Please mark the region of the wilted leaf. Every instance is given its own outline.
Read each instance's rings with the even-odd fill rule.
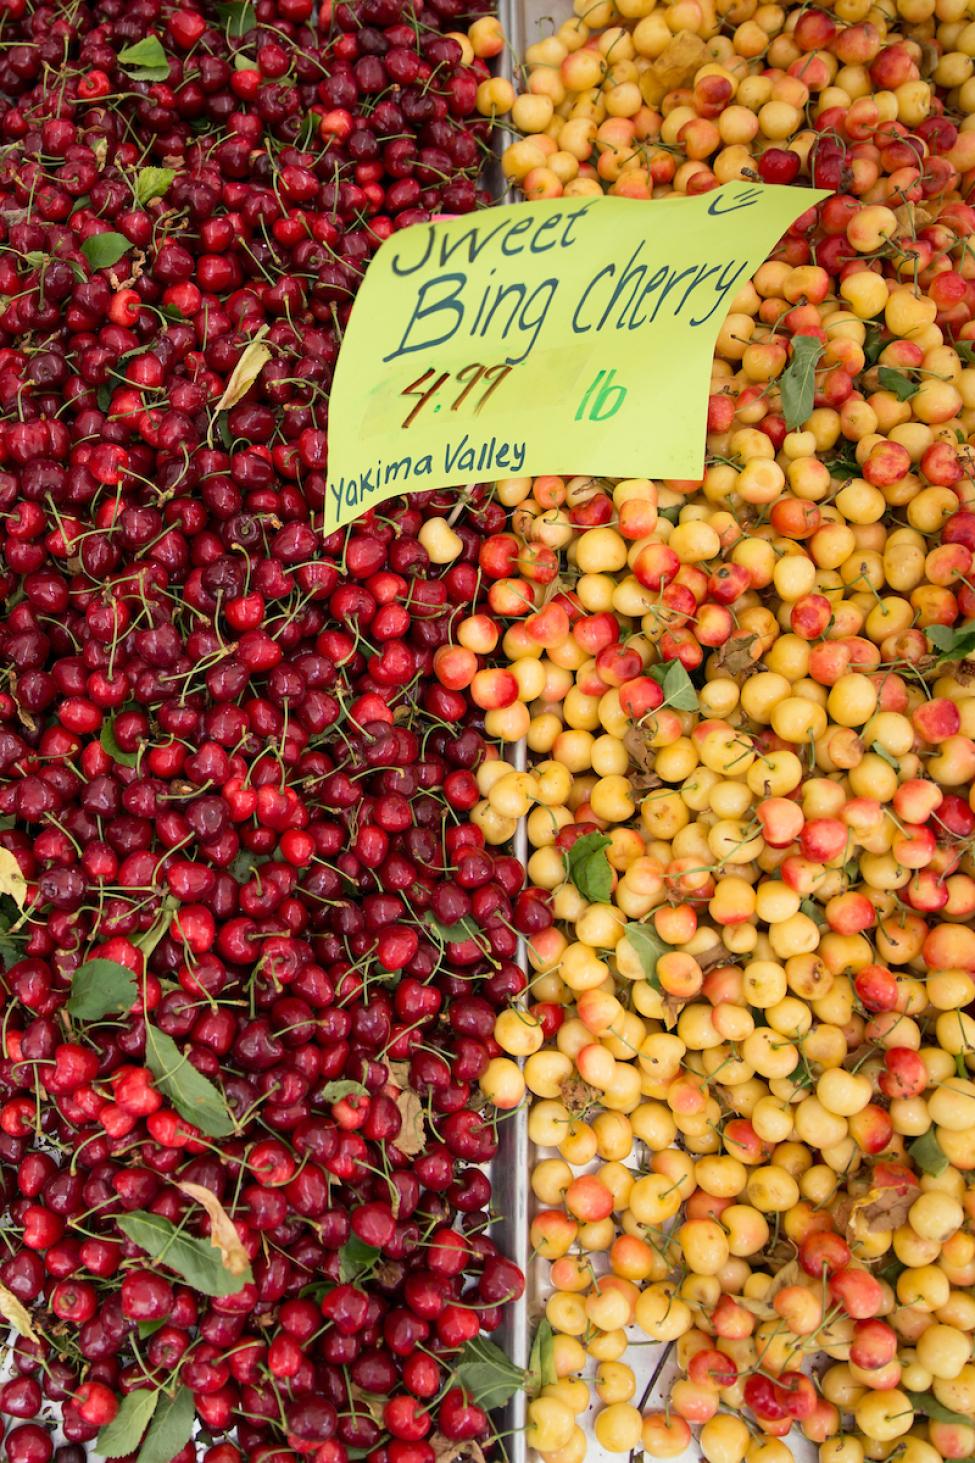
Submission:
[[[651,734],[644,728],[638,725],[630,725],[624,734],[623,743],[633,762],[648,775],[653,775],[652,770],[654,763],[655,750],[651,745]],[[660,778],[656,781],[662,785]]]
[[[250,1270],[240,1275],[231,1274],[224,1266],[210,1242],[185,1233],[163,1217],[143,1211],[135,1211],[118,1216],[117,1224],[126,1236],[158,1262],[166,1265],[177,1274],[193,1289],[210,1296],[221,1297],[238,1293],[252,1278]]]
[[[448,1440],[442,1433],[434,1432],[429,1440],[434,1452],[435,1463],[486,1463],[484,1452],[475,1440],[457,1441]]]
[[[778,380],[781,397],[783,416],[788,430],[792,431],[801,427],[812,413],[815,397],[815,370],[824,352],[824,345],[816,337],[799,335],[793,338],[791,359]]]
[[[0,895],[7,895],[13,899],[19,909],[23,909],[27,894],[27,883],[15,855],[7,848],[0,848]]]
[[[866,1195],[856,1200],[852,1208],[848,1223],[848,1229],[852,1229],[860,1218],[866,1225],[869,1232],[894,1230],[907,1222],[908,1213],[920,1191],[915,1185],[904,1190],[893,1186],[871,1188]]]
[[[213,1192],[204,1186],[191,1182],[177,1181],[176,1187],[204,1208],[210,1220],[210,1241],[213,1247],[219,1251],[224,1268],[232,1275],[239,1276],[250,1272],[249,1260],[233,1221]]]
[[[122,1457],[135,1451],[155,1410],[161,1395],[158,1389],[141,1388],[130,1392],[123,1397],[117,1414],[114,1419],[100,1430],[95,1441],[95,1449],[98,1455],[109,1458]]]
[[[567,873],[569,879],[583,896],[591,902],[608,902],[611,897],[613,884],[613,874],[605,850],[612,842],[609,838],[599,833],[590,833],[576,839],[566,855]]]
[[[394,1140],[397,1148],[407,1156],[414,1156],[423,1151],[426,1144],[426,1136],[423,1109],[418,1095],[410,1089],[410,1070],[408,1062],[389,1063],[390,1080],[400,1091],[394,1099],[401,1116],[401,1130]]]
[[[806,1278],[797,1260],[792,1260],[780,1268],[774,1276],[772,1283],[763,1299],[770,1303],[781,1290],[787,1287],[801,1282]]]
[[[31,1318],[26,1309],[17,1297],[5,1287],[0,1284],[0,1315],[22,1336],[31,1341],[36,1342],[40,1340],[33,1326]]]
[[[706,55],[706,46],[697,34],[688,29],[677,33],[669,42],[659,57],[654,61],[651,70],[666,92],[678,88],[691,79],[703,63]]]
[[[733,679],[754,669],[756,664],[756,654],[755,645],[758,638],[755,633],[742,634],[738,633],[731,636],[718,651],[715,658],[716,669],[723,675]]]
[[[272,355],[270,348],[263,343],[263,337],[267,332],[268,326],[263,326],[244,349],[233,370],[223,393],[215,409],[218,414],[231,409],[243,398],[255,383]]]
[[[70,995],[67,1004],[68,1013],[75,1019],[95,1021],[110,1013],[120,1013],[130,1010],[137,998],[137,977],[131,969],[112,960],[97,958],[83,964],[72,974]]]

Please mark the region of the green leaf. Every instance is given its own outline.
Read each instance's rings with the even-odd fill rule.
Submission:
[[[896,771],[900,770],[900,762],[888,752],[879,741],[875,741],[871,746],[872,751]]]
[[[454,1380],[462,1386],[474,1403],[489,1410],[499,1408],[526,1384],[527,1374],[508,1359],[498,1346],[486,1338],[480,1337],[465,1344],[454,1368]]]
[[[656,989],[661,989],[656,973],[657,963],[660,957],[674,948],[662,941],[651,926],[642,923],[630,922],[625,928],[625,935],[639,956],[646,980]]]
[[[895,395],[899,401],[908,401],[920,391],[920,383],[912,381],[905,372],[883,366],[878,369],[878,382],[881,389],[889,391]]]
[[[72,976],[71,991],[67,1004],[68,1014],[76,1019],[94,1021],[112,1013],[124,1013],[132,1007],[138,994],[136,974],[129,968],[109,959],[97,958],[81,964]]]
[[[697,694],[687,670],[678,659],[668,663],[666,672],[662,682],[665,699],[664,703],[680,711],[692,711],[698,709],[699,703]]]
[[[195,1423],[196,1411],[193,1393],[188,1387],[181,1386],[173,1397],[165,1393],[156,1411],[136,1463],[169,1463],[189,1440]]]
[[[257,64],[254,58],[240,50],[234,57],[234,71],[257,70]]]
[[[160,1320],[143,1321],[138,1323],[137,1332],[140,1340],[148,1339],[167,1323],[166,1319],[158,1319]]]
[[[177,1274],[193,1289],[203,1294],[218,1298],[238,1293],[253,1278],[250,1269],[240,1274],[233,1274],[224,1267],[218,1250],[209,1241],[185,1233],[163,1217],[144,1211],[135,1211],[118,1217],[117,1224],[126,1236],[158,1262],[166,1265]],[[131,1446],[121,1451],[131,1451]]]
[[[167,1097],[182,1117],[211,1137],[229,1136],[236,1131],[236,1125],[221,1091],[195,1068],[168,1035],[146,1023],[146,1065],[152,1070],[156,1088]]]
[[[916,1414],[938,1422],[962,1424],[968,1427],[972,1427],[972,1418],[968,1415],[953,1410],[941,1404],[931,1392],[915,1392],[907,1391],[906,1394]]]
[[[783,414],[787,429],[792,431],[801,427],[810,416],[814,406],[815,390],[815,370],[824,352],[824,345],[813,336],[795,336],[792,342],[792,355],[788,365],[778,380],[781,397]]]
[[[242,849],[237,855],[230,866],[229,871],[234,879],[238,884],[245,883],[259,862],[263,863],[263,859],[259,859],[259,856],[248,850]]]
[[[257,24],[257,18],[253,7],[248,0],[231,0],[231,3],[216,4],[217,19],[224,25],[226,36],[231,39],[239,39],[255,28]]]
[[[582,836],[575,841],[566,855],[568,878],[589,902],[609,902],[612,892],[612,870],[605,852],[611,840],[601,833],[590,833]]]
[[[908,1146],[908,1153],[918,1168],[930,1176],[937,1177],[946,1171],[950,1163],[938,1141],[934,1127]]]
[[[81,250],[92,269],[97,270],[113,266],[133,245],[123,234],[112,232],[104,232],[89,236],[81,245]]]
[[[800,911],[815,922],[819,923],[823,915],[823,908],[810,898],[805,898],[800,901]]]
[[[464,916],[457,922],[449,925],[445,924],[436,918],[432,911],[426,911],[422,918],[422,922],[431,933],[443,943],[461,943],[469,939],[477,939],[480,934],[480,929],[474,920],[469,916]]]
[[[543,1318],[539,1325],[534,1338],[529,1359],[529,1384],[533,1392],[539,1392],[542,1387],[554,1384],[558,1380],[554,1357],[554,1335],[551,1325],[547,1319]]]
[[[159,1390],[141,1388],[128,1393],[122,1399],[118,1412],[113,1420],[100,1429],[95,1444],[98,1455],[111,1458],[121,1457],[134,1452],[155,1410],[161,1395]]]
[[[367,1244],[354,1236],[338,1251],[340,1278],[343,1283],[354,1281],[370,1269],[381,1254],[380,1250]]]
[[[350,1080],[328,1081],[322,1092],[322,1100],[329,1103],[337,1102],[350,1095],[368,1095],[368,1088],[359,1082]]]
[[[152,36],[122,50],[117,57],[120,66],[133,80],[153,82],[166,81],[169,75],[169,66],[166,54],[158,38]]]
[[[975,622],[969,621],[958,627],[950,627],[938,624],[925,627],[925,633],[929,641],[936,647],[942,660],[952,661],[965,659],[975,651]]]
[[[155,198],[164,196],[175,176],[175,169],[154,167],[143,167],[137,175],[134,191],[137,203],[142,207]]]
[[[124,766],[133,767],[138,763],[138,753],[123,751],[118,745],[114,730],[114,718],[103,723],[99,739],[102,747],[114,761]]]

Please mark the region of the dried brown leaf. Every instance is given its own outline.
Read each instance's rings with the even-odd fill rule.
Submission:
[[[375,1394],[368,1393],[358,1386],[352,1385],[349,1389],[349,1395],[352,1402],[352,1412],[364,1412],[371,1416],[375,1421],[381,1423],[383,1414],[383,1398]]]
[[[472,1440],[457,1442],[446,1438],[440,1432],[434,1432],[430,1439],[434,1452],[436,1463],[486,1463],[484,1452],[476,1441]]]
[[[755,668],[760,649],[757,645],[758,636],[753,633],[732,635],[717,653],[715,663],[718,670],[725,675],[734,678],[738,676],[750,674]]]
[[[190,1182],[177,1182],[176,1186],[205,1210],[210,1220],[210,1242],[220,1253],[222,1266],[232,1275],[241,1275],[249,1270],[249,1260],[233,1221],[223,1207],[216,1195],[206,1187]]]
[[[848,1233],[854,1228],[858,1220],[863,1220],[869,1232],[880,1232],[894,1230],[907,1222],[909,1210],[920,1192],[916,1186],[911,1186],[904,1190],[891,1185],[880,1188],[873,1188],[864,1196],[854,1203],[847,1223]]]
[[[389,1068],[391,1081],[399,1090],[394,1098],[401,1117],[401,1129],[395,1140],[395,1146],[407,1157],[415,1156],[423,1151],[426,1145],[426,1134],[422,1104],[418,1095],[409,1088],[409,1065],[405,1063],[392,1063]]]
[[[573,1076],[566,1079],[560,1086],[560,1099],[570,1113],[579,1113],[588,1110],[596,1100],[598,1095],[597,1090],[589,1085],[580,1076]]]
[[[728,964],[734,964],[735,962],[723,943],[719,943],[694,956],[704,975],[714,968]]]
[[[651,745],[651,735],[646,728],[636,725],[632,725],[626,729],[623,739],[624,747],[635,765],[651,775],[654,763],[654,750]],[[662,785],[659,778],[657,784]]]
[[[793,1259],[778,1269],[764,1299],[770,1303],[781,1290],[789,1286],[802,1282],[806,1277],[797,1260]]]
[[[686,999],[677,997],[665,992],[662,999],[664,1010],[663,1020],[668,1030],[676,1028],[678,1018],[687,1003]]]

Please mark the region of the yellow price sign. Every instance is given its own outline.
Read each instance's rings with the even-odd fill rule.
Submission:
[[[715,341],[735,297],[784,231],[825,192],[735,183],[694,198],[675,195],[650,203],[607,197],[558,199],[504,206],[404,230],[384,242],[369,266],[346,328],[330,399],[328,481],[324,528],[329,532],[398,493],[522,475],[555,474],[700,478],[704,469],[707,396]]]

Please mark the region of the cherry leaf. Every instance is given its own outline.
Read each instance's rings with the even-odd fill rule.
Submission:
[[[937,1177],[946,1171],[949,1165],[949,1160],[940,1145],[933,1127],[909,1146],[907,1151],[917,1167],[930,1176]]]
[[[118,744],[114,729],[114,718],[103,722],[99,738],[100,743],[103,749],[113,760],[121,765],[132,767],[136,766],[138,759],[138,752],[125,752]]]
[[[248,1257],[233,1221],[213,1192],[204,1186],[191,1182],[177,1182],[176,1187],[202,1207],[210,1218],[210,1243],[219,1252],[223,1266],[232,1275],[237,1276],[251,1273]]]
[[[252,1278],[250,1270],[238,1275],[232,1274],[225,1268],[210,1242],[185,1233],[163,1217],[144,1211],[134,1211],[117,1217],[118,1226],[126,1236],[158,1262],[164,1264],[176,1273],[193,1289],[203,1294],[218,1298],[238,1293]]]
[[[269,327],[263,326],[244,349],[233,370],[223,393],[216,407],[217,414],[229,410],[243,398],[255,383],[264,367],[272,357],[271,349],[263,343],[263,337]]]
[[[409,1088],[409,1065],[405,1063],[392,1063],[389,1068],[391,1081],[399,1091],[394,1099],[401,1116],[401,1129],[394,1139],[395,1145],[404,1155],[411,1157],[423,1152],[426,1145],[426,1135],[422,1103],[417,1094]]]
[[[169,63],[161,43],[157,37],[151,36],[119,52],[117,58],[120,66],[133,80],[158,82],[167,80],[169,75]]]
[[[182,1117],[212,1138],[228,1136],[236,1132],[236,1125],[221,1091],[195,1068],[171,1037],[148,1023],[146,1027],[146,1064],[152,1071],[156,1088],[166,1096]]]
[[[909,400],[920,391],[920,383],[912,381],[910,377],[904,372],[887,367],[879,367],[878,372],[878,382],[881,389],[891,392],[901,402]]]
[[[454,1368],[454,1377],[475,1404],[489,1410],[499,1408],[526,1384],[527,1374],[523,1369],[514,1365],[497,1345],[484,1337],[478,1337],[464,1345]]]
[[[164,196],[175,177],[175,170],[169,168],[153,167],[144,167],[138,173],[135,184],[135,195],[137,203],[142,206],[156,198]]]
[[[824,346],[816,337],[800,335],[793,338],[791,359],[787,367],[778,379],[784,419],[788,430],[792,431],[801,427],[812,413],[815,397],[815,370],[824,352]]]
[[[7,849],[0,847],[0,895],[7,895],[13,899],[19,909],[23,909],[27,895],[27,883],[15,855]]]
[[[86,962],[74,972],[71,981],[71,991],[67,1005],[68,1014],[77,1020],[96,1021],[108,1014],[128,1011],[137,1000],[137,978],[132,970],[115,961],[98,958]]]
[[[100,1430],[95,1441],[95,1449],[98,1455],[110,1458],[123,1457],[135,1451],[157,1407],[161,1394],[158,1389],[140,1388],[130,1392],[123,1397],[115,1418]]]
[[[605,851],[612,840],[599,833],[590,833],[582,836],[574,842],[566,855],[568,878],[589,902],[608,903],[612,893],[612,870]]]
[[[121,234],[114,232],[104,232],[90,235],[81,245],[81,251],[93,270],[98,270],[111,267],[132,247],[131,241]]]
[[[363,1096],[368,1096],[368,1088],[362,1083],[352,1080],[338,1080],[328,1082],[324,1087],[321,1094],[323,1102],[332,1103],[337,1102],[350,1095]]]
[[[156,1409],[138,1456],[137,1463],[169,1463],[181,1450],[192,1436],[196,1415],[196,1409],[192,1390],[182,1385],[172,1397],[164,1393]]]
[[[33,1327],[31,1317],[24,1306],[16,1296],[4,1286],[0,1285],[0,1314],[20,1335],[33,1342],[41,1341]]]
[[[662,955],[668,952],[673,948],[661,940],[652,927],[642,923],[630,922],[625,929],[625,936],[639,957],[645,978],[657,991],[661,989],[656,973],[657,963]]]

